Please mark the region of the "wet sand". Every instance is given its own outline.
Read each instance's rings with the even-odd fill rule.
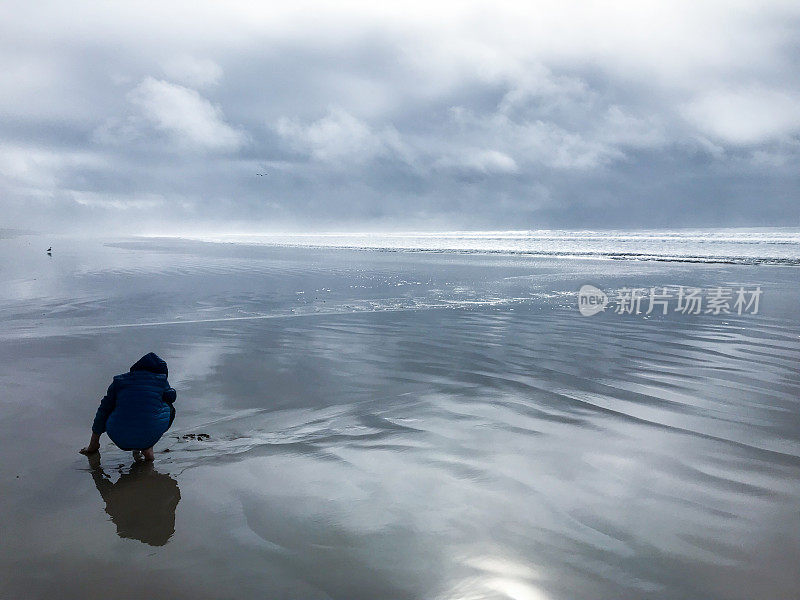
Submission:
[[[1,240],[0,339],[0,436],[0,596],[7,598],[171,598],[440,599],[797,598],[800,594],[800,373],[800,269],[788,266],[652,263],[517,256],[260,247],[161,240],[84,241],[20,236]],[[166,358],[178,397],[176,423],[156,447],[155,465],[142,468],[104,438],[99,462],[76,454],[88,439],[91,418],[111,378],[150,350]],[[606,289],[671,285],[761,285],[764,291],[759,315],[579,315],[574,292],[585,282]]]

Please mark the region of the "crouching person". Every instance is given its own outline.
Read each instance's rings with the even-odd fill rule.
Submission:
[[[115,376],[99,406],[92,427],[92,435],[88,446],[79,451],[88,455],[98,452],[100,436],[105,432],[120,449],[133,451],[134,459],[154,460],[153,446],[171,426],[175,416],[174,402],[176,398],[176,392],[169,384],[167,363],[153,352],[142,357],[130,368],[130,372]]]

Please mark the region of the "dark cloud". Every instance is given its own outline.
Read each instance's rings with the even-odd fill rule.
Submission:
[[[141,3],[134,5],[34,3],[5,3],[0,11],[0,189],[7,226],[165,231],[204,229],[512,228],[799,224],[800,92],[796,3],[777,2],[728,4],[724,2],[633,2],[601,7],[541,2],[526,10],[519,5],[410,4],[401,11],[365,5],[286,9],[277,6]]]

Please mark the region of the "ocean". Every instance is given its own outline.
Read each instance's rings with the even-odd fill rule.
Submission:
[[[0,463],[0,596],[21,598],[154,597],[190,598],[524,600],[651,598],[791,599],[800,596],[800,373],[800,229],[652,232],[459,232],[419,234],[211,235],[87,238],[6,233],[0,237],[0,433],[4,442]],[[111,379],[150,350],[166,359],[178,394],[176,423],[157,445],[154,465],[139,465],[105,438],[97,460],[76,453],[88,440],[92,416]],[[608,301],[595,315],[582,315],[578,297],[586,285]]]
[[[185,238],[212,242],[329,248],[356,248],[389,251],[406,251],[492,253],[628,260],[653,260],[675,262],[719,262],[737,264],[800,264],[800,228],[719,228],[709,229],[574,231],[562,230],[512,231],[459,231],[437,232],[271,234],[192,234]]]

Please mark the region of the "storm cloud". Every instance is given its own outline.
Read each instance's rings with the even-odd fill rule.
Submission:
[[[160,232],[201,230],[266,231],[286,230],[636,227],[800,224],[800,6],[797,2],[691,1],[476,3],[296,3],[42,2],[4,2],[0,8],[0,192],[4,227]]]

